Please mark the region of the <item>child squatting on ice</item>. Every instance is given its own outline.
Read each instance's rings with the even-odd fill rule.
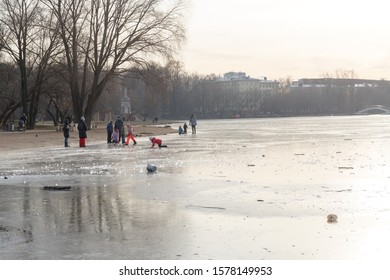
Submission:
[[[111,142],[117,144],[119,143],[119,129],[117,128],[111,135]]]
[[[151,149],[152,147],[153,149],[156,144],[161,148],[165,148],[168,146],[166,145],[162,145],[162,140],[154,137],[149,137],[149,139],[152,143]]]

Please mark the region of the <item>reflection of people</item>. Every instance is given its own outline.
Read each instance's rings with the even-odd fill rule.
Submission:
[[[111,143],[111,136],[113,132],[113,123],[111,120],[107,125],[106,130],[107,128],[107,143]]]
[[[79,146],[82,147],[86,147],[85,140],[86,142],[87,134],[87,126],[85,122],[85,118],[83,117],[82,116],[79,123],[78,124],[78,128],[77,126],[79,133]]]
[[[131,127],[130,123],[127,123],[126,125],[128,132],[127,138],[126,141],[126,145],[128,145],[131,138],[132,142],[133,140],[133,145],[136,145],[137,143],[134,137],[134,134],[132,126]]]
[[[65,121],[63,129],[64,141],[64,145],[65,147],[69,147],[68,140],[68,139],[70,136],[70,127],[69,122],[66,118]]]
[[[192,134],[196,134],[196,129],[197,121],[195,116],[194,115],[193,113],[190,118],[189,123],[191,124],[192,130]]]
[[[186,123],[186,121],[183,126],[183,133],[186,134],[187,134],[187,131],[188,127]]]
[[[149,137],[149,139],[152,143],[152,147],[150,148],[154,148],[155,144],[157,144],[160,148],[167,147],[166,145],[162,145],[162,140],[154,137]]]

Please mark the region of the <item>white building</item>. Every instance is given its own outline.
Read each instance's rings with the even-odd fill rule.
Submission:
[[[278,86],[278,81],[269,80],[265,77],[261,79],[255,79],[248,76],[243,72],[229,72],[224,74],[224,77],[217,80],[218,86],[224,90],[231,92],[232,91],[239,93],[252,92],[265,93],[272,94],[277,92]]]

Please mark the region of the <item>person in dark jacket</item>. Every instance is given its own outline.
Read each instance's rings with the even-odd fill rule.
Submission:
[[[111,137],[114,130],[113,129],[113,121],[110,121],[107,125],[106,130],[107,128],[107,143],[111,143]]]
[[[119,139],[121,139],[122,135],[123,121],[120,116],[118,116],[116,122],[115,120],[114,128],[115,132],[118,128],[119,132]]]
[[[66,119],[64,124],[63,131],[64,139],[64,143],[65,147],[69,147],[68,140],[68,139],[70,136],[70,126],[68,120]]]
[[[195,116],[194,115],[193,113],[190,118],[189,123],[191,124],[192,130],[192,134],[196,134],[196,129],[197,121]]]
[[[25,113],[24,112],[19,121],[19,130],[25,131],[26,129],[27,117]]]
[[[78,128],[77,126],[79,133],[79,146],[82,147],[86,147],[86,143],[85,143],[87,136],[87,126],[85,122],[85,118],[83,117],[82,116],[79,123],[78,124]]]

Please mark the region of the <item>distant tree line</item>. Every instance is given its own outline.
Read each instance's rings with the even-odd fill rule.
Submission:
[[[214,75],[203,76],[186,73],[182,64],[176,61],[171,61],[165,66],[154,65],[150,70],[138,74],[144,78],[138,79],[129,76],[126,80],[132,103],[133,110],[142,117],[152,117],[156,116],[177,119],[187,119],[191,113],[196,113],[199,117],[206,118],[262,117],[267,116],[334,115],[353,114],[372,105],[382,105],[390,107],[390,82],[382,80],[371,86],[356,86],[353,79],[333,76],[335,80],[346,79],[342,86],[329,85],[324,87],[291,87],[291,78],[279,79],[276,93],[271,93],[255,91],[236,92],[228,87],[219,87],[217,82],[218,76]]]

